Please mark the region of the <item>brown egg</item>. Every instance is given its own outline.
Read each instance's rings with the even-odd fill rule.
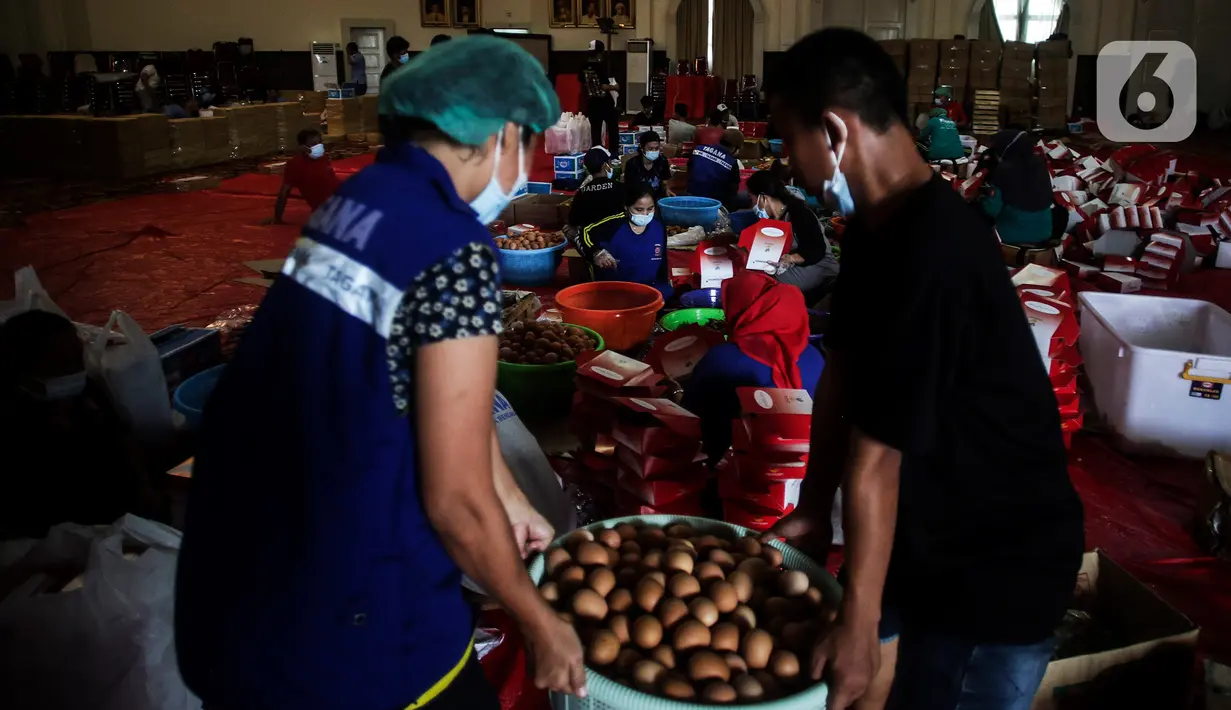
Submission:
[[[572,605],[572,610],[578,617],[602,621],[606,617],[608,610],[605,600],[592,589],[582,589],[573,596]]]
[[[709,588],[708,593],[709,598],[712,599],[718,611],[724,614],[732,612],[738,606],[739,602],[738,595],[734,587],[731,583],[724,580],[715,581]]]
[[[658,616],[659,619],[665,629],[671,629],[678,623],[689,615],[689,609],[686,602],[680,599],[672,597],[664,600],[659,607]]]
[[[663,695],[670,698],[684,700],[694,698],[696,694],[692,685],[683,675],[676,673],[665,673],[660,682],[660,690]]]
[[[610,611],[618,613],[622,613],[629,609],[632,604],[632,594],[628,589],[622,588],[618,588],[611,591],[606,600]]]
[[[764,560],[773,568],[777,568],[781,566],[783,562],[783,555],[781,551],[774,547],[768,545],[763,547],[761,555]]]
[[[698,597],[689,602],[689,608],[691,615],[707,627],[713,626],[717,622],[719,615],[718,609],[711,599],[704,597]]]
[[[619,550],[622,555],[635,555],[640,557],[641,549],[639,545],[634,541],[629,540],[621,543]]]
[[[725,579],[725,575],[721,567],[715,563],[710,561],[704,561],[696,564],[695,571],[695,575],[701,582]]]
[[[810,587],[804,592],[804,596],[812,605],[820,607],[824,601],[822,593],[817,587]]]
[[[695,547],[691,541],[686,539],[668,539],[667,551],[676,550],[686,551],[690,556],[696,557],[696,551]]]
[[[639,617],[632,623],[631,638],[636,645],[644,649],[652,649],[661,643],[663,635],[663,627],[660,621],[654,616],[648,614]]]
[[[662,550],[652,549],[643,554],[642,559],[642,564],[651,569],[657,569],[662,566],[663,558],[663,554]]]
[[[669,578],[667,588],[672,596],[682,599],[687,599],[700,593],[701,589],[700,584],[695,577],[685,573],[679,573]]]
[[[557,578],[558,583],[562,585],[579,585],[584,582],[585,576],[585,570],[581,566],[572,564],[561,567],[558,571]]]
[[[657,582],[665,588],[667,580],[666,574],[660,570],[653,570],[643,575],[644,579],[651,579]]]
[[[650,653],[651,658],[661,664],[664,668],[671,669],[675,669],[675,657],[674,650],[668,645],[664,644],[656,647]]]
[[[773,649],[773,638],[766,630],[754,629],[745,633],[741,645],[741,654],[751,669],[761,669],[766,668]]]
[[[667,670],[662,664],[652,660],[640,660],[632,669],[633,680],[636,686],[648,691],[656,687]]]
[[[664,591],[663,586],[653,579],[642,579],[637,585],[633,592],[633,598],[637,605],[643,610],[647,612],[653,612],[663,595]]]
[[[799,661],[795,654],[787,650],[779,650],[774,651],[769,661],[769,667],[772,673],[777,677],[784,680],[790,680],[799,675],[800,669]]]
[[[601,596],[606,597],[616,585],[616,575],[608,568],[602,566],[591,571],[586,580],[587,585]]]
[[[741,673],[746,673],[748,670],[747,665],[743,658],[737,653],[725,653],[722,657],[730,669],[732,674]]]
[[[797,570],[785,570],[779,578],[779,585],[782,592],[786,597],[798,597],[804,595],[808,589],[810,583],[808,577],[804,572]]]
[[[614,527],[614,529],[624,541],[634,541],[638,536],[638,529],[633,525],[629,523],[622,523]]]
[[[737,565],[736,571],[742,571],[747,574],[754,584],[759,584],[761,579],[770,569],[768,564],[765,559],[758,557],[750,557]]]
[[[762,545],[756,537],[750,536],[745,536],[736,541],[735,547],[736,551],[750,557],[760,556],[762,549]]]
[[[689,525],[685,523],[679,523],[668,526],[665,530],[666,536],[669,538],[690,538],[693,534],[693,528]]]
[[[746,631],[757,627],[757,620],[756,615],[750,607],[740,604],[731,614],[732,621]]]
[[[554,574],[557,569],[571,560],[571,557],[568,551],[562,547],[552,548],[547,554],[545,566],[548,574]]]
[[[733,686],[725,682],[714,682],[706,686],[702,693],[702,697],[705,701],[716,704],[727,704],[734,703],[738,698],[738,694]]]
[[[582,543],[577,547],[576,559],[579,563],[586,566],[607,565],[610,561],[608,554],[608,548],[596,542],[587,541]]]
[[[689,574],[693,571],[694,565],[693,557],[686,551],[679,549],[671,549],[665,555],[663,559],[663,569],[669,572],[673,572]]]
[[[724,660],[715,653],[708,651],[698,651],[689,658],[688,665],[688,673],[691,680],[698,682],[715,679],[726,681],[730,676],[730,669]]]
[[[637,533],[637,540],[643,550],[656,549],[665,546],[666,535],[663,529],[659,528],[648,527],[641,530]]]
[[[628,647],[623,647],[619,653],[615,662],[616,667],[626,672],[631,670],[637,663],[643,660],[641,655],[635,650]]]
[[[619,563],[620,559],[620,554],[617,549],[611,548],[606,548],[607,561],[607,565],[613,567]]]
[[[614,633],[619,640],[621,644],[627,644],[630,639],[630,626],[628,618],[623,615],[612,615],[608,620],[608,629]]]
[[[587,658],[590,663],[599,666],[605,666],[614,662],[620,651],[620,643],[615,634],[607,630],[601,630],[596,632],[590,641],[587,653]]]
[[[619,547],[622,541],[620,534],[613,529],[606,529],[599,532],[596,536],[596,540],[602,544],[614,549]]]
[[[734,589],[737,599],[739,603],[747,603],[751,597],[754,585],[750,576],[745,572],[737,569],[728,576],[726,580]]]
[[[750,674],[759,684],[763,690],[763,697],[768,700],[779,696],[781,689],[778,681],[770,672],[763,670],[753,670]]]
[[[676,651],[683,651],[710,646],[711,636],[709,629],[698,621],[690,619],[682,622],[676,627],[673,633],[673,646]]]
[[[760,683],[756,678],[745,673],[735,676],[732,680],[732,684],[740,700],[747,701],[758,701],[765,697],[765,692]]]
[[[540,588],[540,593],[544,600],[553,604],[560,599],[558,584],[550,581],[543,584]]]
[[[622,566],[635,568],[640,566],[641,556],[636,553],[620,553],[620,557],[618,564]]]
[[[740,634],[740,630],[738,626],[731,622],[723,622],[715,624],[711,628],[711,648],[716,651],[735,652],[739,650]]]

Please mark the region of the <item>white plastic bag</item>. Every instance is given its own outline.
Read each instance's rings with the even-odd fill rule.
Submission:
[[[157,349],[138,324],[127,314],[118,310],[113,312],[103,331],[88,344],[86,351],[87,369],[90,375],[105,384],[118,413],[141,443],[158,445],[172,430],[172,420],[166,380]],[[116,343],[111,336],[113,330],[124,338]]]
[[[7,659],[0,667],[0,686],[5,689],[4,707],[50,710],[197,710],[202,704],[184,685],[178,670],[173,637],[173,611],[176,563],[181,534],[169,527],[128,514],[110,526],[91,527],[68,524],[56,526],[7,572],[27,581],[0,601],[0,657]],[[45,584],[68,568],[85,570],[62,589]]]
[[[32,310],[40,310],[60,315],[67,318],[66,314],[55,304],[39,280],[32,266],[25,266],[14,272],[15,298],[11,301],[0,301],[0,324],[11,317]]]

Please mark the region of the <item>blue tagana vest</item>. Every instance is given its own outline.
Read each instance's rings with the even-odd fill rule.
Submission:
[[[385,351],[395,313],[414,277],[466,244],[491,240],[438,161],[421,149],[406,145],[383,149],[374,164],[347,181],[312,216],[205,409],[200,455],[196,458],[178,574],[176,612],[177,649],[184,679],[205,700],[231,709],[405,708],[457,666],[471,643],[472,614],[460,595],[460,573],[427,520],[420,497],[415,414],[398,416]]]
[[[732,152],[720,145],[702,145],[695,147],[691,158],[688,190],[691,195],[712,198],[727,203],[734,197],[738,189],[737,166],[738,161]]]

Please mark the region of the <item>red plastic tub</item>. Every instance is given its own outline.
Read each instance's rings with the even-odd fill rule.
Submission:
[[[649,339],[657,313],[665,303],[658,290],[650,286],[630,282],[601,281],[574,285],[559,291],[555,299],[563,321],[592,329],[602,336],[608,348],[616,350],[627,350]]]

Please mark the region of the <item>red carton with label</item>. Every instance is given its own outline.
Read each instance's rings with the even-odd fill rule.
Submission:
[[[735,247],[716,243],[711,241],[703,241],[698,246],[695,252],[695,270],[699,277],[699,288],[721,288],[723,282],[733,277],[737,267],[743,260]]]
[[[736,388],[742,411],[741,420],[746,427],[749,450],[777,450],[794,451],[799,442],[809,442],[813,400],[806,390],[747,387]]]
[[[618,516],[664,515],[671,515],[701,517],[707,517],[698,495],[690,495],[660,506],[651,506],[627,491],[617,489],[615,497],[616,512]]]
[[[772,273],[784,254],[789,253],[793,238],[790,223],[783,221],[763,219],[742,231],[738,245],[749,253],[746,269]]]
[[[1029,292],[1034,289],[1025,289],[1019,296],[1041,356],[1047,361],[1060,355],[1070,347],[1076,344],[1079,333],[1079,326],[1072,307],[1062,301]]]
[[[1029,264],[1013,274],[1011,281],[1020,290],[1024,287],[1034,287],[1052,292],[1054,297],[1067,303],[1072,303],[1072,289],[1069,275],[1065,270],[1047,267],[1035,264]]]
[[[727,465],[738,474],[742,481],[767,484],[791,480],[803,480],[807,471],[808,457],[806,453],[792,460],[768,460],[759,455],[751,455],[737,451],[731,453]]]
[[[578,358],[578,366],[576,380],[578,390],[599,398],[608,398],[620,396],[655,397],[664,390],[658,385],[662,374],[655,372],[648,364],[607,349],[587,359],[583,356]]]
[[[658,508],[700,493],[705,488],[707,480],[701,469],[696,469],[689,474],[677,479],[645,480],[637,474],[621,466],[618,477],[619,487],[648,505]]]
[[[725,342],[723,334],[710,328],[693,324],[689,324],[658,337],[645,360],[656,370],[675,380],[679,381],[687,378],[705,354],[712,348]]]
[[[620,469],[634,474],[643,479],[652,480],[691,477],[701,471],[704,476],[703,468],[698,468],[707,458],[699,453],[700,441],[695,443],[692,453],[682,452],[667,456],[658,456],[636,452],[622,445],[617,446],[615,454]]]
[[[718,491],[720,499],[736,501],[743,507],[762,511],[780,516],[786,515],[797,507],[802,483],[800,479],[788,480],[772,483],[751,483],[745,480],[730,466],[720,472],[718,478]]]
[[[682,454],[686,461],[699,450],[701,435],[701,419],[669,399],[648,399],[616,397],[612,401],[619,406],[616,413],[616,423],[612,431],[612,438],[636,454],[673,457]]]
[[[735,501],[723,500],[723,521],[759,532],[763,532],[769,529],[784,516],[769,514],[762,511],[751,509]]]

